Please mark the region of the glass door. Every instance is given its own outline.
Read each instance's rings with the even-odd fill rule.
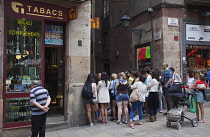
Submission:
[[[52,100],[50,105],[50,109],[48,115],[49,116],[56,116],[63,115],[63,95],[64,85],[63,87],[64,79],[64,74],[63,76],[64,70],[63,49],[63,47],[46,47],[45,50],[45,81],[44,83],[46,90],[47,88]]]

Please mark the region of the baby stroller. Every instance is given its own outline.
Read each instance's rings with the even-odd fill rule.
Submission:
[[[198,126],[198,122],[197,118],[194,118],[192,119],[188,117],[184,114],[183,110],[185,106],[187,98],[185,95],[185,88],[183,88],[184,93],[169,93],[169,95],[173,98],[179,98],[178,104],[183,106],[179,109],[173,109],[168,111],[166,116],[167,118],[166,122],[166,126],[169,127],[171,126],[171,122],[176,122],[176,126],[178,130],[181,129],[181,125],[184,121],[184,119],[189,119],[187,120],[191,121],[191,125],[194,127]],[[196,92],[192,92],[188,94],[194,95],[192,94],[196,94]]]

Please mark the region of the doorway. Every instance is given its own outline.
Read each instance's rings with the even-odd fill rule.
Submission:
[[[59,116],[64,114],[63,110],[64,106],[64,101],[63,97],[64,91],[63,85],[64,81],[64,60],[63,52],[64,52],[62,47],[46,47],[45,50],[45,84],[44,82],[45,87],[48,91],[51,97],[51,103],[50,103],[48,116]]]

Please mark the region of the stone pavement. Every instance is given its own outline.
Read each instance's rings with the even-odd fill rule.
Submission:
[[[101,124],[101,120],[95,122],[93,128],[88,125],[79,127],[74,127],[70,128],[46,133],[46,137],[137,137],[141,136],[146,137],[210,137],[210,103],[206,103],[205,106],[205,123],[201,123],[196,127],[192,127],[190,121],[186,119],[182,125],[182,127],[179,131],[176,127],[176,123],[172,121],[172,126],[167,128],[166,123],[166,117],[161,114],[163,113],[158,113],[156,122],[146,122],[146,118],[143,119],[143,125],[137,125],[136,124],[135,129],[131,129],[128,124],[117,125],[116,123],[111,121],[110,120],[108,124]],[[186,108],[185,107],[184,112],[187,116],[191,118],[195,118],[197,116],[196,115],[189,112],[186,112]]]

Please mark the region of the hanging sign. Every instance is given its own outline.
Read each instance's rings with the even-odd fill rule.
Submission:
[[[90,22],[91,20],[91,28],[98,29],[100,29],[100,18],[91,18]]]
[[[72,20],[77,19],[78,15],[78,11],[77,7],[73,7],[69,9],[69,19]]]

